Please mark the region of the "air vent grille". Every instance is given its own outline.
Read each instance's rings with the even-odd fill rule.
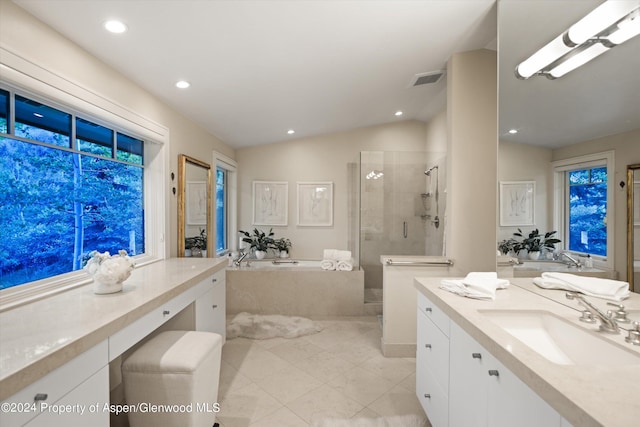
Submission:
[[[435,71],[426,73],[416,74],[412,80],[411,86],[418,86],[426,84],[433,84],[439,82],[443,76],[444,76],[445,72],[440,70],[441,71]]]

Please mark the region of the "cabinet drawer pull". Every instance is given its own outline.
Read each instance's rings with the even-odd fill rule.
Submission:
[[[476,359],[480,359],[482,358],[481,353],[472,353],[472,358]]]
[[[499,373],[498,370],[489,370],[488,372],[489,376],[494,376],[499,377]]]
[[[162,314],[164,315],[162,316],[166,316],[170,314],[170,311],[168,310],[163,310]]]
[[[425,398],[430,399],[431,398],[430,394],[426,394],[425,392],[424,397]]]
[[[430,344],[425,344],[425,348],[431,349],[432,347],[432,345]]]
[[[212,283],[218,282],[217,281],[217,279],[216,278],[212,278]]]
[[[48,394],[44,393],[37,393],[34,398],[34,402],[43,401],[47,400],[48,396]]]
[[[214,309],[218,307],[217,303],[216,305],[215,303],[213,306],[212,304],[212,309]]]
[[[432,312],[432,308],[430,307],[426,307],[425,310],[427,312]]]

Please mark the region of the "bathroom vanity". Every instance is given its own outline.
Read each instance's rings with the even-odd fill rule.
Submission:
[[[512,286],[505,290],[499,290],[495,301],[476,300],[459,296],[438,288],[441,278],[415,278],[418,295],[417,317],[416,393],[433,426],[563,426],[633,426],[640,417],[640,407],[637,402],[640,385],[640,348],[625,341],[626,331],[613,335],[597,332],[597,324],[589,324],[578,321],[582,307],[564,297],[564,291],[538,289],[529,279],[511,278]],[[634,294],[623,302],[631,317],[640,311],[640,295]],[[545,339],[545,328],[560,341],[569,356],[555,350],[550,338]],[[587,297],[588,300],[606,312],[606,300]],[[620,323],[621,328],[631,328],[630,323]]]
[[[62,425],[69,426],[109,426],[110,413],[115,409],[107,406],[110,402],[110,387],[109,364],[179,314],[190,318],[186,321],[193,329],[220,333],[224,338],[225,328],[225,259],[199,258],[174,258],[136,268],[125,283],[123,292],[106,295],[94,295],[91,285],[83,286],[0,313],[0,398],[3,407],[0,413],[0,425],[9,427],[18,426]]]

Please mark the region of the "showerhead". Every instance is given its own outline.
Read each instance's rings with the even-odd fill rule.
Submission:
[[[436,166],[434,166],[424,172],[426,174],[424,175],[430,176],[432,171],[435,169],[439,169],[438,168],[437,164]]]

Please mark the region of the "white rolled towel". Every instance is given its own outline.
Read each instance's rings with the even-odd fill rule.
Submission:
[[[337,260],[337,250],[335,249],[324,249],[323,254],[323,259],[326,260]]]
[[[629,283],[610,279],[583,276],[566,273],[543,272],[541,276],[534,278],[533,282],[538,286],[545,289],[559,289],[572,291],[582,293],[586,295],[619,302],[629,297],[630,293],[629,288]]]
[[[343,261],[348,262],[352,261],[352,256],[351,251],[345,250],[336,250],[335,259],[338,261]]]
[[[323,259],[320,263],[321,269],[331,271],[336,270],[337,265],[337,261],[333,259]]]
[[[341,271],[352,271],[354,262],[352,258],[348,259],[350,260],[343,260],[337,261],[336,270]]]

